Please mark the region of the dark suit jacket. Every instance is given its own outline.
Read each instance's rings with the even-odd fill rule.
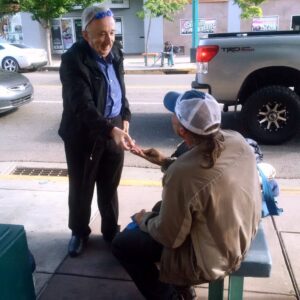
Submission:
[[[104,75],[101,72],[97,63],[94,58],[94,53],[86,41],[83,40],[74,44],[67,52],[62,55],[60,71],[60,77],[63,87],[62,93],[63,99],[63,111],[62,118],[59,130],[59,134],[65,142],[77,143],[87,142],[92,145],[97,139],[110,139],[110,133],[113,127],[104,117],[104,112],[106,101],[107,89]],[[116,43],[112,49],[113,59],[113,65],[122,90],[122,106],[121,113],[122,119],[130,121],[131,114],[129,108],[129,104],[125,92],[123,59],[123,53]]]

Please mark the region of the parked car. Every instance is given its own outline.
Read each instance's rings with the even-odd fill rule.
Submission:
[[[18,44],[0,43],[0,67],[5,70],[9,71],[16,72],[23,69],[32,69],[34,70],[47,64],[48,62],[47,53],[44,49],[32,48],[22,44]]]
[[[33,87],[28,78],[21,74],[3,70],[0,69],[0,113],[11,110],[25,104],[30,102],[33,98]]]

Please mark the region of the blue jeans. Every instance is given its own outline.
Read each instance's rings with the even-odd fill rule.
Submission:
[[[167,58],[168,60],[168,66],[173,66],[174,64],[174,57],[172,52],[168,53],[162,52],[161,57],[161,66],[165,65],[164,64],[164,59]]]

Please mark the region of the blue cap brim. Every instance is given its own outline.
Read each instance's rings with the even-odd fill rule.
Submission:
[[[175,108],[176,102],[178,98],[180,95],[180,93],[175,92],[171,91],[166,94],[164,98],[164,104],[165,108],[169,110],[169,111],[174,113],[175,112]]]

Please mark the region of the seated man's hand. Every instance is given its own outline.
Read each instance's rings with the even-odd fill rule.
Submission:
[[[141,224],[143,217],[144,216],[146,212],[145,209],[142,209],[141,211],[133,215],[135,216],[132,217],[135,222],[139,225]]]
[[[132,147],[130,151],[134,154],[139,156],[147,160],[152,163],[162,166],[166,158],[161,152],[156,149],[152,148],[148,149],[142,149],[136,145]]]

